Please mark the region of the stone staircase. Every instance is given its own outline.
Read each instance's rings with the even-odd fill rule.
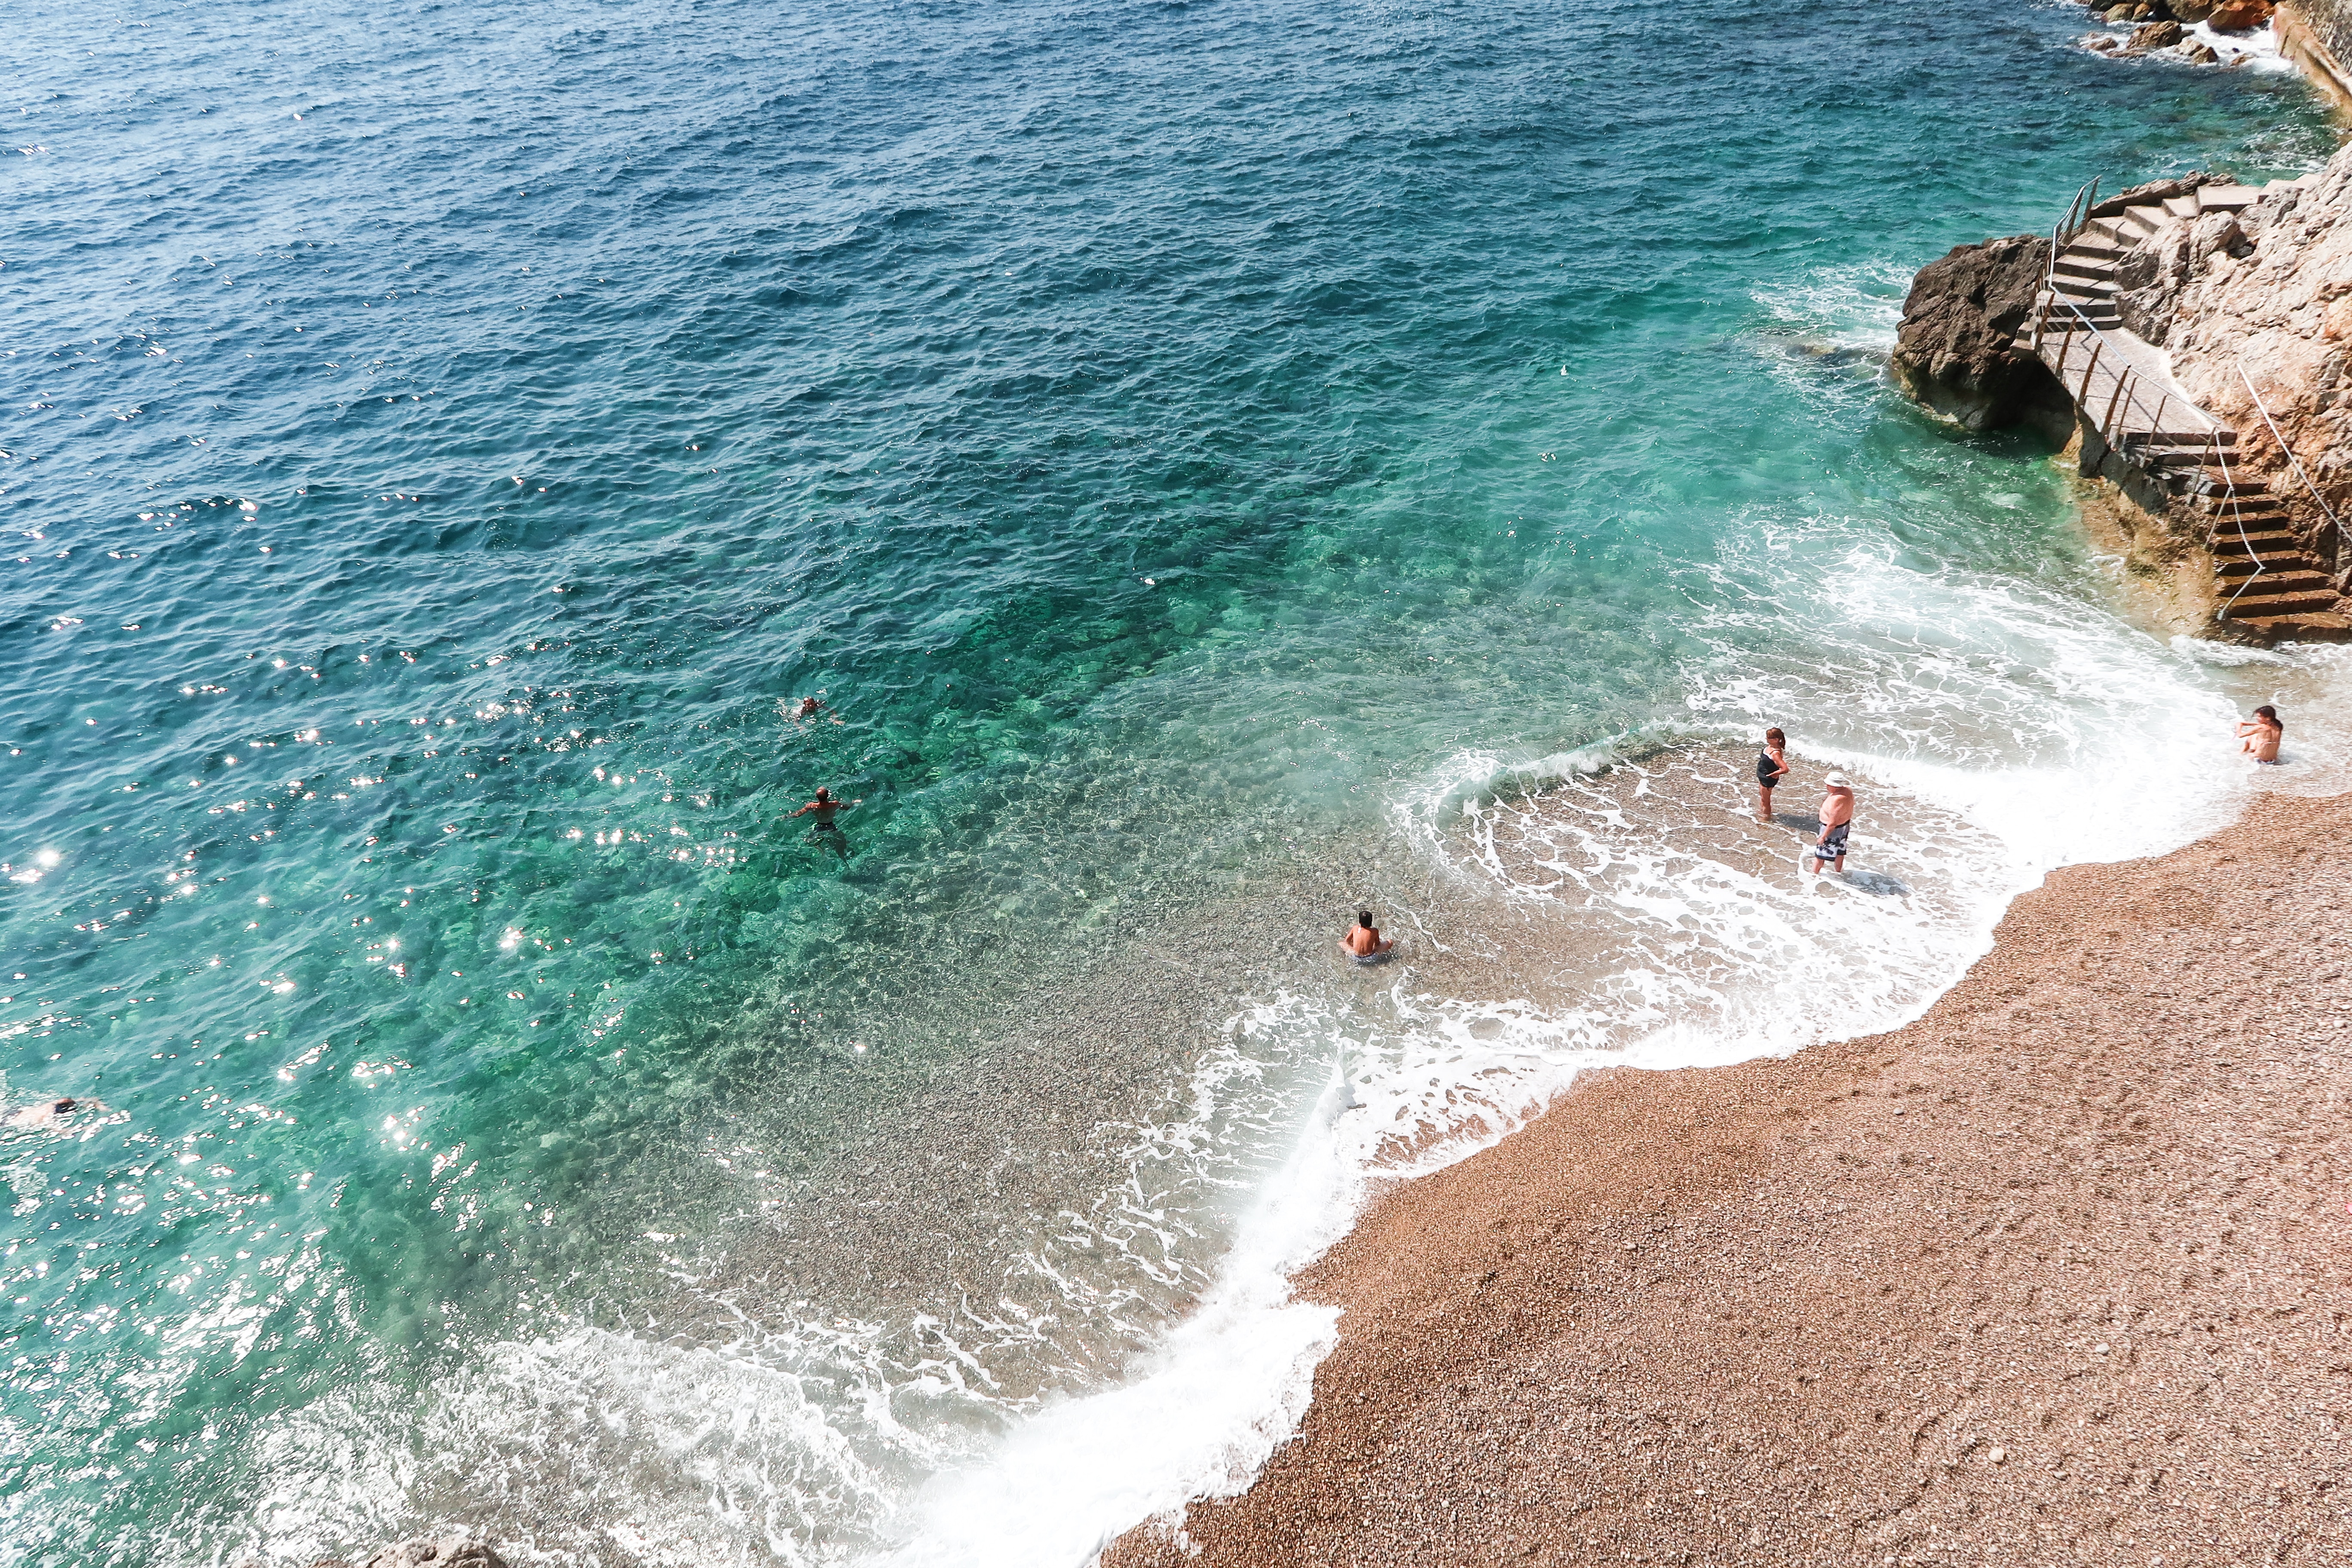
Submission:
[[[2198,534],[2214,559],[2220,619],[2263,637],[2340,640],[2352,637],[2352,619],[2320,562],[2300,544],[2283,504],[2261,478],[2232,466],[2238,435],[2201,408],[2172,379],[2168,355],[2125,328],[2116,300],[2117,271],[2124,256],[2168,227],[2194,223],[2206,213],[2241,211],[2285,181],[2267,188],[2207,185],[2179,195],[2129,204],[2100,203],[2070,236],[2062,226],[2046,287],[2037,302],[2034,350],[2068,392],[2081,415],[2114,453],[2168,497],[2170,515],[2199,519]]]

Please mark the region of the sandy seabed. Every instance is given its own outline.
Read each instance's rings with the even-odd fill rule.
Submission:
[[[1597,1074],[1494,1150],[1386,1194],[1298,1286],[1344,1310],[1339,1347],[1319,1367],[1308,1415],[1247,1492],[1131,1531],[1104,1559],[1111,1566],[1457,1563],[2136,1564],[2352,1563],[2351,1176],[2342,1098],[2352,1051],[2352,795],[2321,801],[2264,796],[2243,823],[2158,859],[2067,868],[2012,907],[1990,952],[1917,1023],[1899,1031],[1725,1068]]]

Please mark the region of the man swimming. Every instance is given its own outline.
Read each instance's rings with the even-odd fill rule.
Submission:
[[[2251,753],[2257,764],[2279,764],[2278,752],[2283,737],[2283,725],[2273,705],[2265,704],[2255,709],[2252,719],[2239,723],[2235,731],[2242,740],[2242,753]]]
[[[1814,863],[1811,869],[1817,873],[1823,863],[1830,863],[1842,875],[1855,802],[1853,785],[1842,773],[1832,772],[1824,781],[1825,795],[1819,813],[1822,826],[1817,843],[1806,851],[1806,858]]]
[[[1340,943],[1359,964],[1370,964],[1391,952],[1393,942],[1381,937],[1370,910],[1360,911],[1357,925],[1349,930]]]
[[[862,798],[844,804],[832,796],[827,788],[821,786],[816,789],[814,797],[793,813],[788,814],[782,820],[788,820],[813,814],[815,817],[814,832],[839,835],[840,831],[835,818],[840,811],[862,804]]]
[[[1764,748],[1756,760],[1756,772],[1759,795],[1759,822],[1768,824],[1772,820],[1772,792],[1790,771],[1785,757],[1786,736],[1781,729],[1775,727],[1765,731]]]

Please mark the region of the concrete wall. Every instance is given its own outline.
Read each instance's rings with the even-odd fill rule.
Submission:
[[[2294,60],[2313,80],[2334,99],[2339,108],[2352,112],[2352,0],[2281,0],[2275,13],[2275,29],[2283,51]]]

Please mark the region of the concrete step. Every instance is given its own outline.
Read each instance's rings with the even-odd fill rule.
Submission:
[[[2077,259],[2068,256],[2053,264],[2050,275],[2053,283],[2061,289],[2079,291],[2085,284],[2102,291],[2112,291],[2116,282],[2116,271],[2113,263]]]
[[[2208,532],[2216,555],[2251,553],[2257,555],[2303,550],[2300,539],[2292,537],[2291,521],[2284,512],[2273,510],[2259,516],[2249,508],[2242,517],[2228,510],[2210,515]]]
[[[2158,205],[2146,204],[2126,208],[2120,216],[2126,230],[2136,240],[2152,234],[2167,221],[2170,216]]]
[[[2053,312],[2058,321],[2057,331],[2045,332],[2045,341],[2063,334],[2066,322],[2072,321],[2075,339],[2085,339],[2084,325],[2095,331],[2111,331],[2120,325],[2120,319],[2111,296],[2104,297],[2071,296],[2065,301],[2073,310],[2061,309]],[[2075,350],[2078,356],[2089,353],[2087,345]]]
[[[2208,212],[2219,210],[2235,212],[2252,205],[2263,197],[2263,190],[2242,185],[2210,185],[2200,188],[2195,194],[2201,212]]]
[[[2196,194],[2192,193],[2187,195],[2166,198],[2161,205],[2164,211],[2171,216],[2192,221],[2199,215],[2200,204]]]
[[[2188,471],[2187,477],[2189,493],[2201,497],[2216,497],[2225,501],[2233,497],[2242,501],[2255,495],[2267,493],[2266,480],[2234,469],[2227,470],[2218,467],[2202,466]]]
[[[2141,466],[2154,469],[2173,469],[2209,465],[2215,449],[2209,444],[2174,446],[2145,443],[2126,443],[2126,455]]]
[[[2252,572],[2251,563],[2240,560],[2237,570],[2217,570],[2217,581],[2226,593],[2235,592],[2244,584],[2247,596],[2324,593],[2333,595],[2335,591],[2331,580],[2315,567],[2307,565]]]
[[[2328,587],[2332,592],[2331,580],[2304,555],[2288,554],[2273,557],[2250,558],[2241,555],[2216,558],[2216,576],[2233,589],[2238,583],[2249,579],[2258,579],[2263,592]]]
[[[2289,531],[2282,529],[2259,529],[2249,526],[2242,536],[2235,527],[2213,530],[2211,547],[2216,555],[2242,553],[2248,550],[2263,556],[2280,553],[2301,553],[2302,547],[2297,538]]]
[[[2338,643],[2352,641],[2352,617],[2339,613],[2323,611],[2299,615],[2273,616],[2231,616],[2231,624],[2252,630],[2273,641],[2286,640]]]
[[[2266,595],[2250,589],[2227,605],[2222,613],[2232,621],[2243,617],[2268,617],[2314,612],[2331,612],[2336,609],[2340,597],[2331,591]]]

